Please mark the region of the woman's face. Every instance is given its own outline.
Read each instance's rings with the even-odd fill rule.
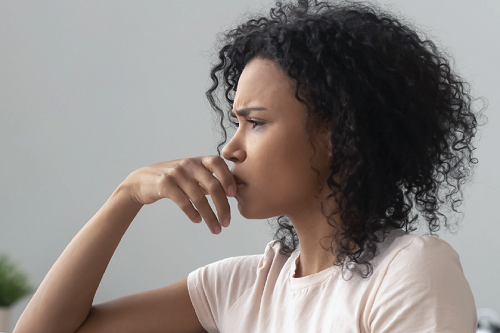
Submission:
[[[305,125],[306,117],[306,107],[294,97],[294,89],[287,76],[273,61],[255,58],[247,64],[240,77],[234,103],[233,114],[236,114],[239,125],[238,130],[222,151],[222,157],[235,163],[233,170],[234,175],[246,184],[238,186],[236,198],[241,215],[247,218],[260,219],[283,215],[291,216],[303,209],[310,209],[318,206],[317,194],[320,184],[325,185],[328,168],[328,145],[325,140],[316,145],[317,151],[313,160],[313,149],[308,139]],[[318,182],[318,176],[310,166],[320,170],[322,182]],[[322,138],[327,136],[316,136]]]

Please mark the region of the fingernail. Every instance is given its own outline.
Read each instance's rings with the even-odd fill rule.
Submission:
[[[228,188],[228,196],[233,197],[236,195],[236,188],[232,185],[231,184]]]
[[[213,231],[211,232],[216,235],[220,233],[221,232],[221,228],[217,226],[218,227],[214,227]]]
[[[222,225],[225,227],[228,227],[230,224],[230,219],[229,218],[222,221]]]

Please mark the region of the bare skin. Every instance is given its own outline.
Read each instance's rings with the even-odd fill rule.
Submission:
[[[237,132],[223,150],[223,157],[235,163],[232,171],[219,156],[195,157],[153,164],[134,171],[124,180],[101,208],[73,239],[55,263],[37,290],[14,329],[14,333],[35,332],[39,333],[134,332],[205,332],[198,320],[189,296],[186,279],[165,287],[124,297],[98,305],[92,305],[95,293],[110,260],[123,235],[141,208],[164,198],[174,201],[192,222],[199,223],[203,219],[213,234],[217,234],[230,223],[231,218],[228,197],[236,197],[240,214],[247,218],[265,218],[285,214],[291,219],[299,236],[302,252],[295,277],[304,276],[318,272],[332,265],[333,258],[320,244],[321,238],[332,232],[319,208],[328,191],[325,184],[328,167],[328,131],[318,130],[314,140],[317,150],[313,158],[313,151],[305,130],[305,108],[295,98],[288,80],[275,64],[268,60],[254,59],[245,68],[240,78],[234,109],[240,124]],[[211,196],[216,208],[213,212],[205,195]],[[255,110],[241,113],[241,109],[259,107],[260,111]],[[320,181],[310,165],[320,171]]]
[[[230,217],[229,206],[226,195],[234,195],[229,188],[236,185],[233,177],[225,162],[219,156],[207,156],[159,163],[139,169],[130,174],[101,208],[73,239],[50,270],[20,318],[13,332],[62,332],[205,332],[198,321],[190,300],[185,279],[166,287],[117,299],[103,304],[92,306],[93,297],[109,262],[124,233],[143,205],[153,203],[163,198],[168,198],[176,202],[192,221],[199,221],[202,216],[213,233],[220,233],[221,223]],[[217,208],[219,219],[214,214],[204,194],[210,194]],[[191,204],[190,198],[196,207]]]
[[[320,209],[321,202],[325,200],[329,190],[326,184],[331,149],[328,130],[324,128],[316,128],[311,139],[316,147],[316,155],[305,133],[306,107],[295,98],[293,85],[279,67],[271,60],[254,59],[245,68],[239,80],[233,108],[233,112],[247,108],[265,108],[266,110],[252,111],[243,117],[238,116],[240,125],[236,133],[223,149],[222,157],[235,163],[233,172],[249,184],[236,195],[240,214],[248,219],[266,218],[282,215],[288,216],[293,224],[299,237],[301,249],[300,260],[296,277],[304,276],[316,273],[331,266],[334,260],[333,255],[320,245],[321,238],[332,234],[332,227],[328,224]],[[312,169],[311,165],[320,172],[320,180]],[[329,209],[334,209],[334,205],[330,203]]]

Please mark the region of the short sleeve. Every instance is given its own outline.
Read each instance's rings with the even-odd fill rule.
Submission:
[[[263,255],[255,255],[253,256],[244,256],[225,259],[200,268],[190,273],[187,278],[188,290],[190,298],[198,318],[204,329],[209,332],[218,332],[225,315],[231,307],[246,290],[252,287],[255,282],[257,268]]]
[[[426,333],[472,333],[477,331],[477,315],[473,296],[469,285],[463,273],[458,254],[453,249],[447,242],[431,236],[414,237],[409,244],[398,251],[387,267],[385,274],[377,292],[369,317],[369,324],[372,333],[390,333],[403,332]]]

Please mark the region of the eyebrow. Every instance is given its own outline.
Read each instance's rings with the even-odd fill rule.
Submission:
[[[268,110],[264,107],[248,107],[250,108],[245,108],[237,110],[236,109],[236,114],[241,117],[245,117],[246,116],[252,111],[263,111]],[[234,113],[232,111],[230,116],[235,117]]]

